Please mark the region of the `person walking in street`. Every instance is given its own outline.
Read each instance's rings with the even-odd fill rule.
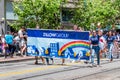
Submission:
[[[64,30],[64,26],[61,26],[56,29],[58,30]],[[65,62],[65,59],[63,57],[62,62],[62,66]]]
[[[53,65],[54,63],[54,62],[53,58],[46,57],[46,62],[48,66],[49,64],[49,58],[52,62]],[[46,51],[46,54],[50,55],[51,51],[51,49],[49,45]]]
[[[35,56],[35,60],[34,64],[38,64],[38,61],[39,57],[37,56]],[[45,61],[43,57],[41,55],[40,58],[41,59],[43,64],[45,64]],[[39,26],[37,24],[36,29],[39,29]],[[40,51],[36,50],[37,54],[39,54],[39,52]]]
[[[108,49],[109,56],[110,62],[113,61],[113,55],[112,51],[114,46],[115,38],[112,34],[112,33],[113,32],[109,31],[107,39]]]
[[[105,51],[107,46],[106,41],[106,40],[103,35],[103,30],[99,30],[98,33],[99,37],[99,41],[100,53],[100,58],[102,58],[103,53],[105,56]]]
[[[94,62],[94,57],[96,53],[97,56],[97,66],[100,66],[100,55],[99,50],[100,52],[99,41],[99,37],[96,32],[97,31],[93,31],[93,34],[90,39],[91,43],[91,60],[92,66],[96,66]]]
[[[0,33],[0,55],[2,52],[2,42],[1,37],[2,35]]]

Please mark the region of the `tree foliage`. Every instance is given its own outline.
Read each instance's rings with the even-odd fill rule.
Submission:
[[[28,27],[35,28],[36,25],[39,25],[41,29],[42,28],[54,28],[59,25],[60,19],[60,12],[59,8],[60,6],[61,0],[20,0],[18,1],[13,3],[14,7],[14,11],[17,16],[18,14],[18,20],[13,24],[16,28],[16,26],[20,26],[21,27],[23,25]]]
[[[80,0],[78,4],[76,5],[77,7],[75,10],[75,14],[73,19],[72,20],[73,23],[77,24],[82,27],[89,29],[91,28],[95,29],[96,27],[91,26],[91,24],[95,24],[96,25],[99,21],[102,25],[102,27],[104,27],[109,24],[109,25],[114,23],[117,15],[119,14],[118,5],[117,7],[118,3],[117,5],[117,0],[111,1],[113,0]],[[119,0],[118,1],[120,2]]]

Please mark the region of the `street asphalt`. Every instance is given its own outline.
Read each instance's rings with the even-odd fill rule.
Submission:
[[[114,61],[110,63],[108,59],[102,59],[101,62],[101,66],[97,67],[92,67],[91,64],[85,64],[84,61],[77,62],[73,63],[71,63],[71,60],[66,60],[64,65],[61,65],[61,59],[54,59],[54,64],[51,64],[52,62],[50,61],[50,65],[42,64],[41,60],[39,60],[39,64],[37,65],[34,64],[34,60],[20,61],[21,62],[1,63],[0,66],[0,80],[112,80],[114,76],[114,80],[120,80],[119,76],[116,74],[120,74],[120,59],[114,59]],[[106,75],[105,79],[100,77],[104,77],[106,72],[110,73],[110,75]],[[111,73],[114,73],[112,78]],[[101,73],[102,74],[97,74],[99,73]],[[114,72],[117,71],[116,73]],[[96,73],[96,76],[93,75],[95,75]],[[97,79],[96,77],[97,75]],[[108,78],[110,79],[107,79]]]

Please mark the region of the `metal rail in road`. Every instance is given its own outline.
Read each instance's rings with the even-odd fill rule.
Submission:
[[[24,80],[32,78],[40,77],[49,75],[54,74],[65,72],[70,71],[72,71],[84,68],[92,68],[92,66],[86,66],[88,67],[82,66],[76,66],[75,68],[75,65],[73,69],[72,67],[74,66],[71,66],[71,68],[66,68],[63,70],[56,71],[52,72],[48,72],[44,74],[36,75],[22,78],[16,80]],[[118,70],[116,69],[120,70],[120,68],[113,68],[115,69],[106,70],[99,72],[94,73],[80,77],[72,78],[74,79],[68,79],[71,80],[78,80],[84,77],[90,76],[96,74],[98,74],[110,71],[114,70]],[[108,64],[111,62],[103,62],[105,63],[101,63],[101,65]],[[116,60],[118,61],[113,61],[112,63],[120,61],[120,60]]]

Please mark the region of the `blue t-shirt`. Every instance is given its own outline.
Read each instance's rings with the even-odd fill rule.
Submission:
[[[99,36],[97,35],[95,36],[93,36],[89,39],[91,40],[91,44],[95,45],[99,44]]]
[[[114,42],[115,38],[114,36],[108,36],[107,39],[107,43],[110,44]]]
[[[117,35],[115,35],[113,36],[116,41],[117,39]]]
[[[103,36],[105,39],[106,41],[107,39],[107,35],[103,35]]]
[[[13,36],[9,34],[5,35],[5,40],[7,44],[12,44],[13,42]]]

